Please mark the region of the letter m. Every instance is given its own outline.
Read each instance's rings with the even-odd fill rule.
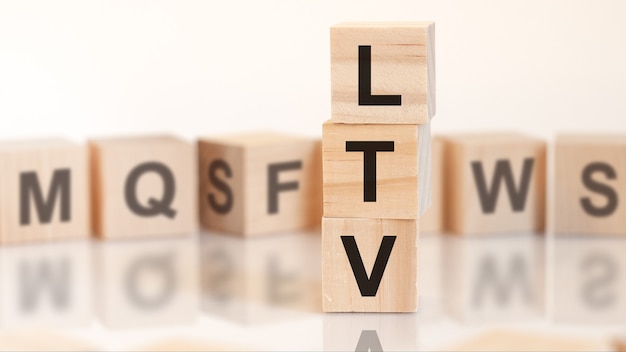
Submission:
[[[34,200],[35,207],[40,223],[45,224],[50,223],[54,212],[54,205],[60,197],[60,215],[62,223],[70,220],[70,210],[71,206],[70,187],[71,174],[69,169],[55,169],[46,197],[44,198],[36,172],[24,172],[20,174],[20,225],[29,225],[31,222],[31,199]]]
[[[482,210],[484,214],[494,213],[500,188],[502,182],[504,182],[509,196],[513,211],[519,212],[524,210],[530,183],[534,163],[534,159],[530,158],[524,159],[520,184],[519,188],[516,187],[513,174],[509,160],[497,160],[493,177],[491,181],[491,187],[488,189],[482,165],[478,160],[471,163],[472,170],[481,205]]]

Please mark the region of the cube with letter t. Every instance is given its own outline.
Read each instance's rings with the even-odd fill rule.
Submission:
[[[425,206],[419,206],[427,202],[428,192],[421,189],[427,187],[430,171],[427,167],[430,150],[430,132],[429,125],[370,125],[336,124],[328,120],[323,127],[324,217],[333,217],[399,219],[416,219]]]
[[[85,238],[90,236],[89,218],[88,157],[86,147],[55,138],[54,140],[41,140],[6,142],[0,143],[0,227],[0,243],[14,243],[73,238]]]
[[[247,236],[266,234],[308,228],[319,224],[321,215],[321,144],[319,140],[303,137],[271,133],[251,133],[247,134],[208,138],[202,138],[199,142],[200,218],[204,228],[222,231]]]
[[[197,203],[196,154],[194,146],[188,142],[172,136],[142,136],[91,140],[90,145],[91,151],[92,199],[94,219],[94,229],[97,236],[109,239],[143,236],[189,234],[197,230]]]

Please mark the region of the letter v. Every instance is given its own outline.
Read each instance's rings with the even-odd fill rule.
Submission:
[[[378,289],[397,236],[384,236],[381,243],[370,277],[367,276],[363,261],[356,243],[354,236],[340,236],[353,272],[362,296],[372,297],[376,295]]]

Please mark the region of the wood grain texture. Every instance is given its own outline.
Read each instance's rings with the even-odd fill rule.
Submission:
[[[84,146],[60,139],[51,140],[30,140],[0,143],[0,212],[0,240],[1,244],[45,241],[74,238],[86,238],[90,236],[88,159],[87,150]],[[32,188],[25,188],[31,191],[26,199],[21,198],[22,187],[26,187],[22,180],[22,173],[34,173],[40,190],[40,194],[44,203],[53,204],[51,216],[47,221],[36,205],[36,191]],[[57,173],[66,171],[69,178],[66,184],[52,185]],[[22,224],[22,203],[28,201],[29,207],[29,222]],[[69,210],[67,219],[63,217],[61,208],[64,202],[68,204]],[[68,185],[69,191],[67,199],[63,199],[63,190]]]
[[[376,218],[391,219],[417,219],[419,214],[419,204],[428,204],[430,196],[428,188],[430,171],[427,166],[430,158],[424,156],[430,154],[429,132],[420,134],[420,129],[428,129],[430,125],[364,125],[336,124],[329,121],[323,125],[323,136],[324,216],[329,217]],[[394,152],[376,152],[376,202],[364,200],[364,161],[365,157],[363,152],[346,152],[346,141],[394,141]],[[427,143],[419,143],[420,135],[427,139]],[[421,193],[419,185],[422,179],[424,184]]]
[[[554,232],[558,234],[587,234],[626,235],[626,207],[622,205],[621,199],[626,187],[626,135],[562,135],[557,137],[555,145],[554,212]],[[600,211],[598,214],[583,208],[583,201],[590,202],[589,206]],[[589,179],[593,184],[586,187],[584,179],[585,170],[589,171]],[[611,206],[608,191],[613,192],[615,196],[615,206]],[[608,190],[597,189],[599,184]]]
[[[333,122],[364,124],[425,124],[435,115],[435,84],[434,23],[428,22],[385,23],[363,22],[361,23],[344,23],[333,26],[330,31],[331,41],[331,80],[332,118]],[[381,106],[359,105],[359,46],[371,46],[371,95],[401,95],[401,106]]]
[[[395,220],[340,218],[325,218],[322,221],[322,303],[324,312],[415,312],[417,308],[417,239],[418,229],[416,220]],[[366,272],[370,275],[384,236],[397,236],[375,296],[362,296],[340,236],[354,236]]]
[[[487,134],[470,134],[450,136],[445,137],[444,168],[444,182],[446,189],[444,224],[447,231],[457,234],[479,234],[535,231],[543,233],[545,224],[545,185],[546,145],[545,141],[512,133],[491,133]],[[495,191],[493,180],[499,163],[506,167],[500,169],[507,170],[513,181],[510,193],[505,176],[499,178],[499,191],[495,201],[495,205],[491,212],[482,205],[478,184],[484,184],[487,194],[494,195]],[[511,194],[523,195],[522,207],[514,208]],[[522,192],[523,169],[529,170],[527,192]],[[482,167],[483,181],[474,172],[473,162]]]
[[[197,230],[197,206],[196,151],[192,144],[184,140],[170,136],[144,136],[90,140],[93,214],[94,220],[94,231],[98,237],[109,239],[183,234],[188,235]],[[132,173],[139,167],[151,163],[157,163],[166,167],[173,177],[173,196],[167,207],[176,212],[173,217],[158,211],[150,215],[143,215],[131,209],[126,194],[126,187]],[[148,209],[156,207],[153,202],[167,204],[166,177],[152,169],[140,174],[133,190],[140,207]]]
[[[272,133],[251,133],[247,134],[200,139],[198,143],[199,153],[199,170],[200,190],[199,195],[201,224],[205,228],[246,236],[254,236],[309,228],[319,226],[321,215],[321,142],[317,139]],[[292,184],[296,187],[279,186],[280,190],[275,187],[279,184],[283,185]],[[273,196],[275,208],[270,205]]]
[[[444,174],[443,169],[443,154],[444,142],[442,138],[433,136],[431,144],[431,158],[430,179],[432,180],[431,185],[431,196],[432,200],[430,206],[420,218],[420,233],[433,232],[439,233],[443,231],[444,190],[444,185],[443,178]]]

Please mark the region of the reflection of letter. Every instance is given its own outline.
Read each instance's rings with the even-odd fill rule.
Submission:
[[[472,301],[476,307],[481,306],[488,288],[492,287],[495,295],[496,301],[500,306],[505,306],[509,301],[515,287],[519,287],[524,301],[530,304],[532,300],[531,286],[527,265],[528,264],[521,255],[512,256],[507,272],[498,274],[496,262],[492,256],[485,257],[481,264],[478,273],[479,277],[477,278]]]
[[[382,352],[383,348],[379,339],[377,332],[374,330],[362,330],[358,343],[355,349],[355,352]]]
[[[175,287],[177,280],[175,276],[173,265],[174,257],[171,253],[157,255],[150,255],[142,257],[134,261],[130,266],[125,278],[126,290],[131,301],[138,307],[144,309],[155,309],[160,307],[169,302],[176,290]],[[143,273],[149,273],[161,275],[161,289],[154,292],[149,292],[141,287],[141,277]]]
[[[270,164],[268,167],[268,214],[274,214],[278,213],[279,206],[278,205],[278,195],[280,191],[289,191],[298,190],[299,186],[298,181],[280,183],[278,179],[279,171],[300,170],[302,167],[302,161],[293,161],[289,162]]]
[[[483,213],[487,214],[494,213],[501,184],[504,180],[512,207],[512,209],[517,212],[524,211],[534,163],[534,159],[530,158],[524,158],[522,173],[519,190],[516,190],[513,174],[509,160],[497,160],[495,170],[491,184],[491,188],[487,190],[487,184],[481,162],[475,161],[471,163],[473,174]]]
[[[614,261],[607,254],[594,253],[585,258],[581,264],[581,270],[586,273],[589,272],[590,279],[582,289],[581,294],[584,302],[593,308],[604,309],[612,307],[616,301],[614,284],[618,275],[619,269]]]
[[[205,274],[203,275],[206,292],[212,298],[221,302],[227,302],[232,298],[234,294],[228,284],[228,283],[232,281],[234,276],[234,265],[231,257],[226,252],[221,251],[211,253],[207,256],[205,256],[204,270]]]
[[[394,152],[394,141],[346,141],[346,152],[363,152],[364,156],[364,168],[363,172],[364,178],[364,202],[376,202],[377,196],[376,180],[377,176],[377,152]]]
[[[46,199],[44,199],[40,185],[38,181],[38,177],[36,172],[24,172],[20,174],[20,225],[29,225],[31,221],[30,212],[31,207],[29,193],[32,193],[35,203],[37,214],[40,222],[46,224],[51,222],[54,206],[57,198],[60,197],[61,210],[60,217],[62,222],[70,221],[71,199],[71,187],[70,189],[71,174],[69,169],[58,169],[54,171],[52,179]]]
[[[614,189],[605,184],[593,180],[592,175],[596,172],[603,173],[607,179],[611,180],[616,178],[616,172],[609,164],[596,162],[598,163],[591,163],[584,168],[582,176],[582,181],[586,188],[596,193],[604,195],[607,199],[606,205],[602,206],[603,207],[594,206],[588,197],[581,198],[580,201],[583,208],[586,213],[592,216],[601,217],[611,215],[617,209],[618,203],[618,199],[617,194]]]
[[[24,312],[32,312],[36,307],[42,292],[47,290],[55,307],[59,309],[65,309],[69,306],[70,296],[71,275],[69,263],[65,257],[62,260],[55,264],[45,261],[38,262],[38,265],[30,265],[26,262],[22,262],[19,268],[20,292],[20,301],[21,307]]]
[[[278,256],[275,254],[268,258],[268,291],[269,302],[273,304],[284,304],[295,301],[299,298],[299,292],[293,292],[287,293],[282,290],[289,282],[293,283],[298,281],[297,275],[292,272],[291,274],[279,272]]]
[[[162,214],[169,218],[174,218],[176,214],[175,210],[171,209],[171,205],[174,199],[175,193],[175,180],[172,171],[164,164],[157,162],[146,162],[135,167],[129,174],[126,180],[125,187],[125,195],[126,203],[130,210],[137,215],[147,217],[156,216]],[[136,189],[137,184],[141,176],[148,172],[153,172],[159,175],[163,182],[163,194],[160,200],[153,198],[148,199],[149,208],[143,205],[137,200]]]
[[[217,171],[221,169],[227,179],[232,177],[232,170],[230,166],[225,160],[217,159],[210,163],[208,172],[210,181],[213,186],[224,194],[225,200],[222,204],[218,203],[214,194],[208,194],[208,203],[215,212],[219,214],[228,214],[231,210],[233,206],[233,194],[231,189],[226,182],[217,177]]]

